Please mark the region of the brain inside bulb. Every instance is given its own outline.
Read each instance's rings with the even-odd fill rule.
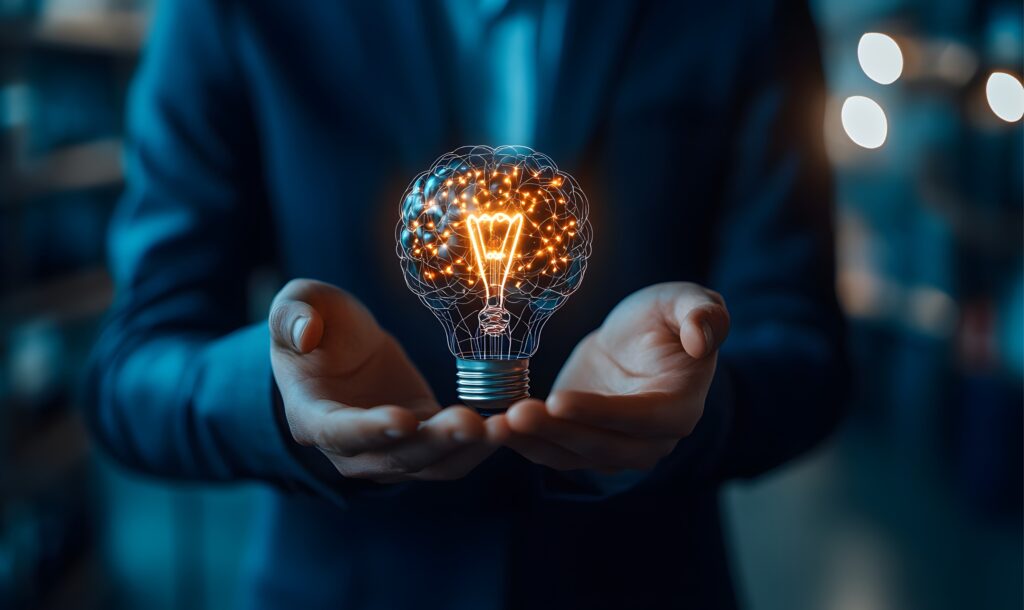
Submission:
[[[450,351],[461,360],[512,360],[529,358],[538,348],[541,330],[549,318],[581,284],[592,247],[587,198],[573,177],[559,170],[551,158],[522,146],[464,147],[444,155],[411,182],[402,199],[401,217],[396,230],[397,250],[408,286],[445,326]]]

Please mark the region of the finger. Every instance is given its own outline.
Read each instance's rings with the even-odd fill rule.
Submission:
[[[481,417],[471,410],[463,406],[452,406],[441,411],[427,421],[420,423],[418,434],[386,452],[386,470],[394,474],[416,473],[434,464],[450,454],[471,444],[483,442],[486,438],[485,426]]]
[[[548,412],[543,402],[535,400],[524,400],[512,406],[506,416],[513,432],[538,438],[565,449],[586,459],[591,467],[649,468],[674,447],[675,441],[660,439],[639,439],[616,432],[553,417]]]
[[[335,408],[319,417],[315,417],[305,426],[315,426],[310,435],[318,448],[343,457],[351,457],[364,453],[387,448],[415,435],[419,423],[414,413],[408,409],[396,406],[380,406],[367,409],[349,407]]]
[[[702,289],[714,302],[723,307],[727,307],[723,296],[717,291],[702,287]]]
[[[713,305],[706,305],[690,310],[680,326],[680,337],[683,347],[690,356],[697,359],[703,358],[715,352],[725,340],[729,330],[729,318],[726,309],[718,304]]]
[[[420,399],[404,402],[400,405],[409,409],[415,416],[419,422],[425,422],[442,410],[433,396],[429,396]]]
[[[608,395],[560,389],[549,396],[546,405],[550,415],[559,419],[596,428],[610,430],[637,438],[650,438],[677,439],[690,435],[700,415],[690,412],[684,405],[665,394],[658,392],[618,395]]]
[[[365,361],[365,355],[373,353],[385,336],[371,313],[352,295],[332,285],[310,279],[297,279],[289,282],[278,292],[271,306],[269,321],[274,343],[302,354],[313,350],[330,336],[343,338],[345,349],[337,355],[336,367],[343,370],[357,366]]]
[[[684,349],[691,357],[699,359],[714,353],[724,341],[729,331],[730,321],[728,312],[720,294],[702,289],[695,297],[692,293],[676,299],[672,312],[674,325],[678,327],[680,339]]]
[[[268,321],[272,340],[275,345],[299,354],[305,354],[315,349],[320,343],[323,333],[323,320],[319,313],[309,304],[301,301],[290,299],[281,299],[276,301],[271,310]]]
[[[540,438],[515,433],[509,426],[506,416],[502,414],[490,417],[487,421],[488,433],[490,438],[500,438],[502,443],[532,462],[541,465],[561,471],[582,469],[587,467],[588,463],[584,458],[565,449]]]
[[[485,419],[485,429],[486,439],[488,443],[496,446],[500,446],[506,443],[506,442],[513,433],[508,423],[504,413],[500,413],[491,416]]]

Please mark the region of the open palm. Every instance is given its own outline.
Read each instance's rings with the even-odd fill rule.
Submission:
[[[699,420],[715,371],[718,347],[728,333],[729,319],[721,296],[698,285],[680,282],[655,285],[638,291],[617,305],[600,327],[578,345],[562,369],[547,401],[527,400],[516,404],[502,417],[507,428],[505,442],[531,460],[559,469],[594,468],[650,468],[673,449],[680,439],[690,434]]]
[[[413,479],[449,479],[462,477],[495,449],[485,441],[486,431],[482,418],[463,405],[441,409],[425,380],[393,337],[381,328],[367,309],[352,296],[332,286],[310,280],[296,280],[286,285],[274,300],[269,321],[272,336],[271,357],[274,374],[283,399],[286,418],[293,437],[301,444],[318,448],[344,476],[387,483]]]

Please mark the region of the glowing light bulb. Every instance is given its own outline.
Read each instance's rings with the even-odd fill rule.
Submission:
[[[407,285],[443,324],[449,349],[456,358],[459,399],[485,413],[501,410],[529,393],[529,358],[537,351],[543,325],[581,284],[591,251],[592,230],[588,218],[588,200],[573,177],[559,170],[550,158],[523,146],[463,147],[439,158],[429,169],[416,177],[404,194],[396,234],[398,254]]]
[[[466,225],[482,284],[485,290],[485,299],[486,305],[479,313],[480,330],[489,335],[498,335],[505,332],[511,315],[503,308],[505,287],[512,266],[518,255],[518,243],[522,229],[523,217],[522,213],[517,213],[511,216],[502,212],[494,214],[471,214],[466,221]],[[504,229],[495,231],[495,223],[504,224]]]

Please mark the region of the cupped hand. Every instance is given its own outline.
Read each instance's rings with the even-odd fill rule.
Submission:
[[[424,379],[392,336],[379,326],[370,312],[351,295],[331,285],[311,280],[292,280],[278,293],[271,307],[269,322],[272,340],[271,355],[274,376],[281,393],[290,433],[299,444],[318,448],[343,476],[388,483],[410,480],[446,480],[463,477],[496,448],[487,442],[486,424],[478,414],[462,405],[441,409]]]
[[[614,470],[651,468],[693,431],[703,412],[705,400],[715,372],[718,348],[729,331],[729,316],[721,295],[695,284],[678,282],[654,285],[634,293],[615,307],[601,326],[578,345],[562,369],[547,400],[528,399],[514,404],[505,414],[493,417],[488,423],[496,437],[533,462],[561,470],[584,469]]]

